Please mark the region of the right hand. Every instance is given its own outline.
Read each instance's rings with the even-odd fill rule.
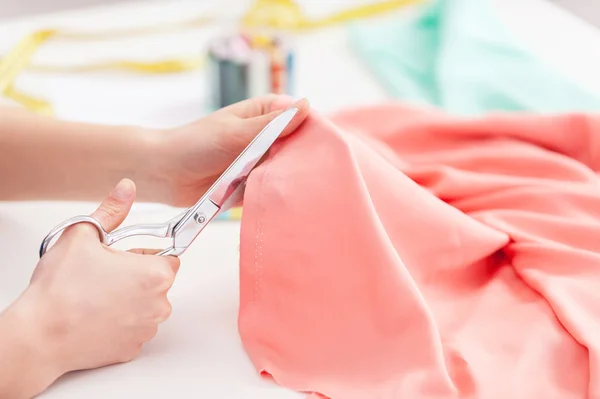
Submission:
[[[23,303],[36,316],[35,324],[44,338],[46,349],[57,377],[70,371],[94,368],[132,360],[140,353],[142,345],[154,337],[160,324],[170,316],[171,306],[166,295],[172,285],[180,263],[178,258],[169,256],[154,256],[155,251],[144,250],[118,251],[102,245],[94,227],[84,222],[68,229],[40,261],[32,277],[30,285],[18,302]],[[135,197],[135,185],[129,180],[123,180],[92,214],[108,232],[117,228],[127,216]]]

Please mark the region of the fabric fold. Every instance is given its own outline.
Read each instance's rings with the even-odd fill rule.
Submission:
[[[345,110],[327,118],[313,112],[297,132],[275,145],[266,161],[253,172],[247,184],[241,233],[239,330],[245,348],[259,373],[271,375],[281,386],[333,399],[442,398],[599,398],[597,362],[599,338],[595,337],[600,313],[600,272],[600,179],[598,175],[598,119],[576,114],[549,117],[497,115],[476,119],[459,119],[431,110],[421,110],[393,103]]]

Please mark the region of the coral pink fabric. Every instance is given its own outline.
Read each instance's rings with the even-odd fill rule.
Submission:
[[[245,195],[241,239],[241,295],[239,328],[243,343],[256,368],[287,388],[335,399],[433,398],[540,399],[600,398],[600,118],[580,115],[545,116],[496,115],[474,120],[456,119],[434,111],[414,110],[393,103],[374,107],[348,110],[327,119],[313,112],[298,132],[275,147],[268,160],[251,175]]]

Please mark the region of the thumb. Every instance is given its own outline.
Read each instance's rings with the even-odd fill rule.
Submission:
[[[124,221],[128,214],[135,199],[136,189],[135,184],[130,179],[122,179],[117,185],[103,201],[97,209],[90,215],[93,217],[102,225],[105,230],[109,232],[115,229]]]
[[[242,120],[242,122],[245,126],[244,130],[252,135],[252,137],[256,136],[264,127],[279,115],[287,109],[278,109],[277,105],[270,108],[275,110],[267,114],[262,115]],[[290,106],[289,108],[297,108],[298,110],[291,122],[286,127],[279,137],[283,137],[291,133],[298,128],[298,127],[307,117],[309,109],[309,105],[307,99],[301,99]]]

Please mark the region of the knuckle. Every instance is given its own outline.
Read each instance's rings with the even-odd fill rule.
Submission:
[[[113,217],[119,214],[121,210],[120,202],[117,200],[113,198],[109,198],[101,204],[98,210],[98,212],[102,213],[105,215],[109,217]]]
[[[157,319],[161,322],[166,320],[171,316],[172,312],[172,305],[167,301],[166,301],[158,308],[157,313]]]
[[[162,267],[158,268],[161,279],[162,286],[167,288],[171,287],[174,282],[175,278],[175,273],[171,267],[167,264]]]
[[[127,350],[123,351],[120,361],[122,363],[126,363],[131,361],[138,357],[140,355],[142,348],[142,343],[138,343],[133,345],[129,348]]]
[[[142,343],[138,343],[140,344],[135,345],[130,355],[131,360],[135,359],[136,358],[141,354],[142,348]]]
[[[96,241],[98,236],[98,232],[96,228],[92,225],[88,223],[79,223],[69,227],[63,232],[63,236],[72,242],[78,242],[87,241],[92,238]]]
[[[173,272],[168,268],[161,267],[159,268],[149,268],[145,274],[145,278],[142,280],[143,288],[148,289],[156,289],[154,288],[164,289],[170,287],[170,286],[174,280]]]
[[[158,332],[158,325],[154,324],[145,329],[145,330],[142,337],[143,341],[146,342],[151,340],[155,337]]]
[[[175,275],[178,271],[180,267],[181,263],[180,259],[177,257],[171,256],[167,256],[169,257],[166,257],[169,264],[169,266],[173,273],[173,278]]]

